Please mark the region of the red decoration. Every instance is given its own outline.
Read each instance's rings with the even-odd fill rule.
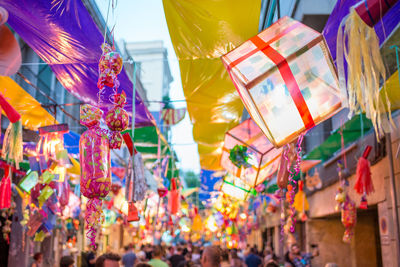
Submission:
[[[139,221],[140,217],[139,219],[138,211],[134,204],[134,202],[129,202],[128,211],[127,221],[130,222],[135,221]]]
[[[176,180],[177,179],[173,178],[171,180],[171,189],[169,199],[169,203],[170,214],[175,214],[178,212],[180,204],[180,197],[179,190],[177,190]]]
[[[157,189],[159,197],[162,198],[160,197],[165,197],[167,195],[168,191],[166,188],[159,188]]]
[[[3,178],[0,183],[0,209],[6,209],[11,207],[11,172],[10,167],[6,167],[5,170],[5,174]]]
[[[21,117],[21,115],[10,105],[2,94],[0,94],[0,105],[6,114],[6,115],[11,123],[16,123]]]
[[[374,188],[373,183],[371,177],[370,164],[367,158],[371,150],[371,146],[367,146],[364,152],[362,157],[358,161],[356,174],[357,178],[354,188],[358,194],[365,194],[367,195],[373,192],[374,192]]]

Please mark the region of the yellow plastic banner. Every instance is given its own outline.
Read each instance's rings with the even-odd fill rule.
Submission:
[[[380,96],[383,102],[385,102],[384,92],[386,91],[390,102],[391,104],[391,109],[394,110],[400,109],[400,78],[397,70],[396,72],[391,75],[389,79],[387,79],[385,83],[385,87],[382,88],[380,92]]]
[[[23,126],[28,129],[33,130],[37,130],[38,127],[45,126],[57,123],[54,117],[45,110],[41,105],[41,104],[22,88],[13,80],[7,76],[0,76],[0,92],[13,107],[20,113],[22,121]]]
[[[213,170],[221,169],[220,162],[225,132],[238,124],[244,108],[235,88],[221,61],[220,57],[251,37],[257,34],[260,12],[261,0],[250,0],[246,1],[234,0],[163,0],[165,14],[172,42],[179,61],[183,88],[187,103],[187,107],[193,126],[193,136],[198,145],[198,149],[200,156],[200,162],[202,169]]]

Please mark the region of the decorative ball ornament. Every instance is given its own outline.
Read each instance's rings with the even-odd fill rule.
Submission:
[[[120,84],[117,78],[117,76],[122,70],[123,65],[123,61],[121,55],[117,52],[107,43],[102,43],[102,50],[103,52],[99,62],[99,77],[97,86],[101,91],[106,86],[113,88],[114,87],[118,88]]]
[[[110,149],[120,149],[122,144],[123,139],[120,132],[125,130],[129,124],[129,116],[127,112],[123,108],[126,103],[126,96],[124,92],[120,94],[116,94],[114,98],[115,103],[113,108],[108,111],[106,115],[105,121],[109,129],[112,131],[110,139]]]

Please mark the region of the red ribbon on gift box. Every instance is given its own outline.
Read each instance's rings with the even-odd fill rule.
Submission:
[[[288,63],[285,58],[281,55],[273,48],[270,45],[291,31],[301,26],[302,23],[296,22],[279,33],[267,42],[263,40],[258,36],[254,36],[249,40],[258,48],[240,57],[232,62],[228,66],[228,70],[230,70],[237,65],[252,55],[259,51],[263,52],[277,67],[300,114],[306,129],[312,128],[315,124],[307,105],[305,101],[295,78],[290,68]]]

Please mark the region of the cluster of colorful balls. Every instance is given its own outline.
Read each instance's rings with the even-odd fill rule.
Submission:
[[[83,105],[80,111],[81,123],[89,128],[82,135],[79,143],[81,170],[81,178],[80,185],[82,194],[89,199],[86,208],[85,218],[87,225],[87,236],[91,242],[91,246],[95,246],[96,229],[98,225],[102,223],[104,219],[102,211],[102,199],[107,196],[111,188],[111,175],[110,152],[109,139],[105,130],[101,129],[99,125],[103,113],[99,108],[89,105]]]
[[[99,90],[103,90],[105,86],[113,88],[119,88],[119,82],[117,76],[122,70],[123,65],[123,61],[121,55],[117,52],[107,43],[102,43],[102,50],[103,52],[99,62],[99,77],[97,87],[98,85]]]
[[[335,198],[337,202],[336,210],[341,210],[341,221],[345,228],[345,230],[343,238],[343,242],[348,243],[350,243],[352,238],[354,234],[354,229],[356,224],[357,216],[356,207],[355,202],[351,200],[343,186],[340,186],[337,191]]]
[[[124,92],[120,94],[116,94],[114,98],[114,107],[107,112],[106,116],[105,121],[108,127],[112,132],[110,140],[110,149],[120,149],[122,144],[122,136],[120,132],[125,130],[129,124],[129,116],[127,112],[123,108],[126,103],[126,96]]]

